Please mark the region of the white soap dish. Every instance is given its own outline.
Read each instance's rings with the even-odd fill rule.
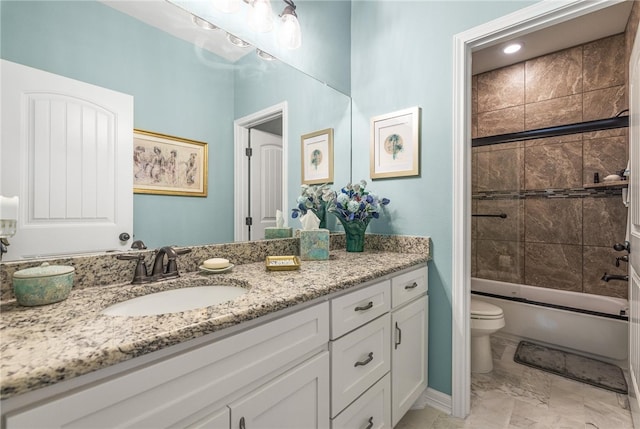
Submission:
[[[222,273],[230,271],[234,266],[234,264],[230,264],[226,267],[217,269],[207,268],[203,266],[199,266],[199,269],[204,272],[209,273]]]

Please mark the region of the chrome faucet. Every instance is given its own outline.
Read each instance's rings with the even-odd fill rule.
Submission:
[[[612,275],[605,273],[601,279],[602,280],[606,282],[608,282],[611,280],[619,280],[628,281],[628,275]]]
[[[145,255],[141,253],[135,254],[126,254],[118,255],[116,259],[127,260],[136,260],[137,262],[135,269],[134,276],[132,284],[142,284],[166,279],[179,277],[177,262],[178,255],[191,252],[191,249],[181,249],[177,250],[170,246],[164,246],[156,252],[151,274],[149,276],[145,259]],[[166,266],[164,262],[166,256],[167,260]]]

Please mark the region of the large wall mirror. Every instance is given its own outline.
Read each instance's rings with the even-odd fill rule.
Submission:
[[[92,1],[3,1],[0,6],[2,58],[8,60],[128,94],[134,96],[134,128],[209,143],[208,197],[193,197],[139,194],[134,195],[134,239],[141,239],[151,248],[167,245],[196,245],[234,241],[234,121],[283,102],[287,104],[286,134],[288,139],[286,157],[286,195],[282,196],[288,226],[299,227],[299,222],[288,215],[299,193],[301,181],[300,136],[328,128],[334,128],[334,187],[338,188],[351,180],[351,101],[349,96],[280,61],[266,61],[256,55],[253,47],[246,48],[248,53],[240,58],[228,60],[208,49],[208,44],[215,43],[205,30],[196,27],[185,10],[161,0],[162,14],[182,15],[181,25],[197,32],[198,42],[192,43],[171,34],[162,24],[149,24],[104,2]]]

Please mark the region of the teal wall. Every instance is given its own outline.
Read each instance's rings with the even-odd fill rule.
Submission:
[[[412,178],[376,180],[368,186],[380,195],[390,198],[389,216],[372,222],[369,228],[371,232],[432,236],[434,258],[429,269],[429,386],[446,394],[451,394],[451,367],[452,199],[452,65],[453,35],[533,3],[519,1],[352,1],[352,47],[351,82],[353,105],[353,158],[352,167],[353,181],[369,177],[369,137],[371,117],[414,106],[422,107],[421,160],[421,176]]]
[[[196,54],[192,45],[138,21],[99,3],[88,1],[17,1],[2,1],[1,56],[5,59],[129,94],[134,96],[134,124],[136,128],[208,142],[209,146],[209,194],[208,198],[145,195],[135,194],[134,199],[134,235],[151,247],[172,244],[178,245],[233,241],[233,108],[233,70],[222,66],[226,61],[209,53]]]

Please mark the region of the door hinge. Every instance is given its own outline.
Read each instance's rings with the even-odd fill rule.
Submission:
[[[250,226],[252,225],[252,216],[251,218],[250,216],[245,218],[245,225]]]
[[[245,153],[247,157],[251,157],[252,155],[252,148],[250,147],[248,147],[245,149]]]

